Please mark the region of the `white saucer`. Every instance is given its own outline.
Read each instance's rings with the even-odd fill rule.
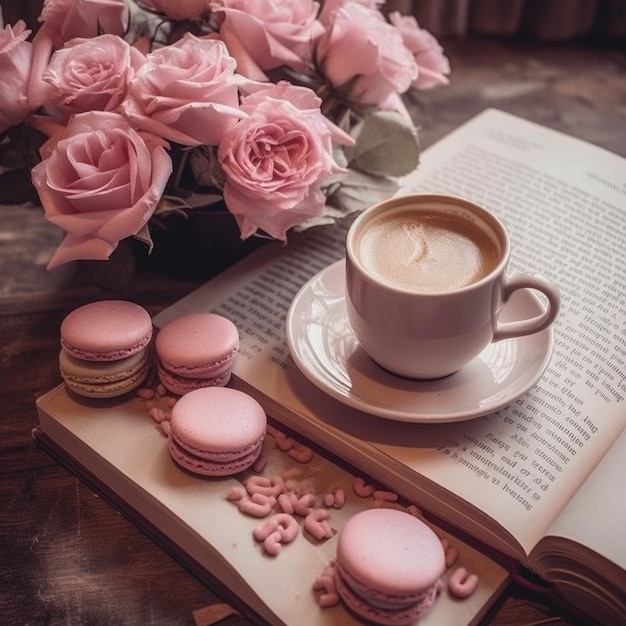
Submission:
[[[370,414],[399,421],[436,423],[465,420],[492,413],[510,404],[533,386],[541,376],[549,361],[553,343],[553,332],[551,328],[527,337],[505,340],[490,345],[475,359],[460,371],[448,377],[432,381],[414,381],[391,374],[379,366],[364,353],[353,334],[346,317],[344,297],[344,260],[333,264],[309,280],[296,295],[289,309],[286,322],[287,342],[293,359],[303,374],[320,389],[341,402]],[[541,304],[535,295],[527,290],[517,291],[502,311],[502,320],[509,321],[537,315],[541,310]]]

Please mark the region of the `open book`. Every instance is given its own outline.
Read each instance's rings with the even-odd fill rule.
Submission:
[[[623,540],[623,522],[626,518],[626,486],[622,476],[626,449],[626,264],[626,160],[598,148],[499,111],[487,110],[424,152],[419,169],[407,179],[403,191],[445,192],[467,197],[500,215],[513,239],[511,268],[544,274],[562,289],[563,310],[543,349],[554,348],[548,365],[540,358],[539,382],[507,404],[507,388],[493,413],[452,423],[388,419],[333,398],[301,372],[290,355],[285,336],[286,313],[305,282],[342,259],[345,228],[316,227],[291,238],[288,245],[270,243],[157,316],[156,326],[188,312],[213,311],[229,317],[239,328],[242,346],[234,367],[233,385],[254,395],[277,421],[425,510],[455,537],[464,536],[515,573],[530,571],[549,583],[572,607],[607,625],[626,621],[626,544]],[[88,408],[121,425],[120,407],[77,407],[61,387],[37,402],[44,435],[117,493],[137,505],[137,480],[131,476],[140,467],[106,446],[100,421],[79,419]],[[184,549],[187,534],[197,539],[199,530],[188,525],[183,502],[170,502],[150,480],[149,496],[143,500],[149,519],[166,519],[165,534],[179,534]],[[504,378],[519,358],[515,340],[499,353],[498,371]],[[485,562],[486,590],[499,594],[503,578]],[[483,596],[473,614],[447,623],[471,622],[489,604]],[[246,576],[244,564],[230,561],[231,569]],[[153,437],[140,432],[138,439]]]
[[[505,222],[512,239],[511,270],[540,272],[561,288],[563,306],[554,329],[554,347],[549,364],[537,384],[509,405],[481,418],[451,423],[412,423],[373,416],[328,396],[296,368],[285,342],[285,317],[295,295],[307,280],[343,256],[344,231],[335,227],[313,229],[291,240],[287,246],[268,245],[157,316],[157,326],[191,311],[214,311],[230,318],[241,328],[242,348],[234,369],[234,385],[255,395],[278,420],[402,494],[512,563],[517,563],[548,581],[574,607],[607,624],[626,622],[626,483],[623,479],[626,447],[626,160],[602,149],[499,111],[488,109],[424,152],[418,170],[407,179],[403,192],[440,192],[463,196],[493,211]]]

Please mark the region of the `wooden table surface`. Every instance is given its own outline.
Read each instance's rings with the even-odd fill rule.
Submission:
[[[0,357],[1,363],[0,394],[6,404],[0,419],[0,611],[2,624],[96,624],[161,625],[206,623],[197,611],[222,601],[103,500],[34,445],[30,431],[37,423],[34,400],[60,381],[57,365],[59,324],[65,314],[81,302],[121,295],[97,286],[83,266],[71,265],[46,273],[45,265],[61,234],[43,220],[39,207],[0,206]],[[497,107],[589,141],[626,156],[626,57],[616,44],[541,46],[528,42],[462,40],[445,43],[453,68],[450,87],[422,93],[412,103],[424,148],[487,106]],[[134,275],[127,292],[154,315],[197,286],[197,281],[172,277],[146,268]],[[494,625],[572,624],[554,610],[514,587],[489,622]],[[228,617],[223,624],[248,624],[245,617]]]

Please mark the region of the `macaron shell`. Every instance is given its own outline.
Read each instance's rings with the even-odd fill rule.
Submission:
[[[239,347],[239,334],[236,326],[228,319],[220,315],[199,313],[186,315],[171,321],[162,328],[157,335],[155,344],[157,354],[164,370],[181,376],[193,378],[216,376],[230,367]]]
[[[346,582],[339,567],[335,574],[335,581],[339,595],[345,603],[354,613],[370,622],[386,626],[406,626],[414,624],[429,610],[436,600],[438,591],[437,585],[433,584],[416,602],[407,607],[396,610],[374,606],[369,602],[355,593]]]
[[[159,360],[157,367],[159,379],[164,386],[172,393],[178,395],[185,395],[191,391],[205,387],[219,386],[223,386],[227,385],[231,377],[231,372],[230,368],[213,377],[197,378],[185,377],[177,375],[164,369]]]
[[[60,330],[61,344],[68,354],[78,359],[107,361],[120,359],[137,353],[147,346],[152,336],[152,322],[149,314],[144,308],[132,302],[121,300],[104,300],[90,303],[82,306],[69,313],[62,322]]]
[[[440,540],[428,526],[408,513],[392,509],[371,509],[360,513],[351,518],[340,532],[337,550],[337,562],[365,589],[372,589],[380,593],[395,596],[408,596],[422,593],[436,583],[445,570],[445,554]]]
[[[141,351],[128,357],[114,361],[89,361],[75,358],[68,354],[62,349],[59,355],[59,364],[61,375],[68,387],[77,394],[87,397],[102,398],[109,398],[118,396],[137,388],[146,378],[149,370],[149,350],[145,348]]]
[[[262,441],[257,442],[252,448],[249,453],[243,456],[229,460],[219,461],[212,461],[198,457],[181,447],[175,439],[170,436],[168,442],[170,454],[177,463],[184,468],[193,473],[209,476],[229,476],[243,471],[253,465],[256,460],[259,456],[262,448]]]

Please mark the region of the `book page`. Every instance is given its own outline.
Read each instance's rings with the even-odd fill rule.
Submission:
[[[543,274],[561,288],[562,310],[555,324],[555,350],[547,373],[525,397],[497,415],[487,429],[477,424],[460,440],[451,440],[451,447],[462,446],[467,467],[491,473],[496,483],[512,497],[507,501],[495,490],[502,522],[518,536],[528,518],[524,513],[544,508],[548,517],[551,504],[565,505],[626,424],[626,215],[626,161],[600,148],[497,111],[486,112],[429,150],[417,171],[407,183],[407,190],[455,193],[481,205],[498,215],[508,228],[512,243],[511,270]],[[474,502],[490,511],[491,492],[485,488]],[[459,476],[462,493],[477,481],[471,479],[463,486],[463,476]],[[504,453],[493,444],[502,442]],[[532,517],[535,524],[541,513]]]
[[[623,539],[626,516],[626,481],[622,479],[626,449],[626,432],[624,432],[600,462],[594,471],[577,492],[561,515],[549,530],[547,538],[542,541],[533,561],[538,572],[551,571],[551,578],[565,596],[577,607],[597,617],[600,623],[616,623],[618,614],[624,616],[624,601],[626,586],[626,543]],[[581,572],[586,591],[593,590],[593,594],[580,594],[581,581],[571,576],[570,571]],[[598,554],[604,557],[607,561],[598,572]],[[572,546],[571,541],[586,547],[582,551],[577,544]],[[607,515],[607,503],[611,504]]]
[[[446,192],[468,197],[498,214],[509,228],[513,244],[511,269],[543,273],[560,286],[564,306],[556,325],[555,351],[549,369],[534,388],[505,410],[466,422],[438,425],[401,423],[374,417],[334,401],[308,383],[290,360],[284,338],[285,315],[289,304],[305,280],[336,259],[342,258],[345,229],[322,227],[292,238],[286,247],[269,246],[156,317],[157,326],[183,313],[209,309],[231,318],[239,327],[243,345],[234,369],[234,376],[287,410],[283,413],[294,418],[292,426],[310,438],[347,456],[350,461],[378,475],[395,476],[394,485],[419,488],[438,514],[472,530],[484,526],[473,514],[482,509],[510,531],[529,552],[626,424],[624,377],[626,358],[626,328],[624,292],[626,269],[618,251],[624,249],[624,160],[592,146],[497,111],[487,111],[424,152],[417,172],[408,181],[404,191]],[[435,488],[440,486],[471,504],[463,521],[460,507]]]
[[[340,604],[325,609],[318,605],[313,587],[316,580],[335,558],[339,530],[356,513],[376,505],[374,499],[357,496],[351,488],[356,477],[313,451],[299,463],[277,445],[276,433],[268,433],[263,442],[264,467],[257,472],[247,470],[236,475],[216,478],[200,476],[181,470],[170,457],[167,440],[139,400],[131,395],[104,401],[82,399],[67,392],[63,384],[37,400],[42,431],[85,472],[93,474],[107,489],[151,524],[260,615],[268,624],[298,626],[357,626],[361,623]],[[289,483],[294,492],[315,495],[315,508],[323,508],[324,496],[342,489],[345,495],[344,505],[326,509],[333,536],[318,541],[306,530],[303,516],[293,517],[299,528],[294,539],[273,556],[265,553],[262,542],[254,539],[254,530],[268,521],[271,516],[257,517],[240,512],[237,501],[227,497],[231,490],[242,489],[250,477],[270,479],[279,477]],[[434,606],[419,622],[425,626],[480,623],[480,618],[506,585],[507,573],[490,559],[443,530],[432,527],[438,535],[459,551],[458,561],[444,573],[442,591]],[[471,596],[461,601],[449,592],[447,585],[450,575],[460,566],[480,575],[480,585]]]
[[[626,571],[626,541],[614,539],[623,536],[626,514],[626,481],[622,480],[624,461],[626,457],[626,431],[619,438],[572,499],[562,514],[549,530],[550,535],[577,540],[583,537],[582,543],[597,553],[602,555],[620,565]],[[606,502],[611,502],[611,515],[606,515]],[[598,532],[599,527],[610,529],[608,533]],[[584,520],[584,525],[579,521]]]

